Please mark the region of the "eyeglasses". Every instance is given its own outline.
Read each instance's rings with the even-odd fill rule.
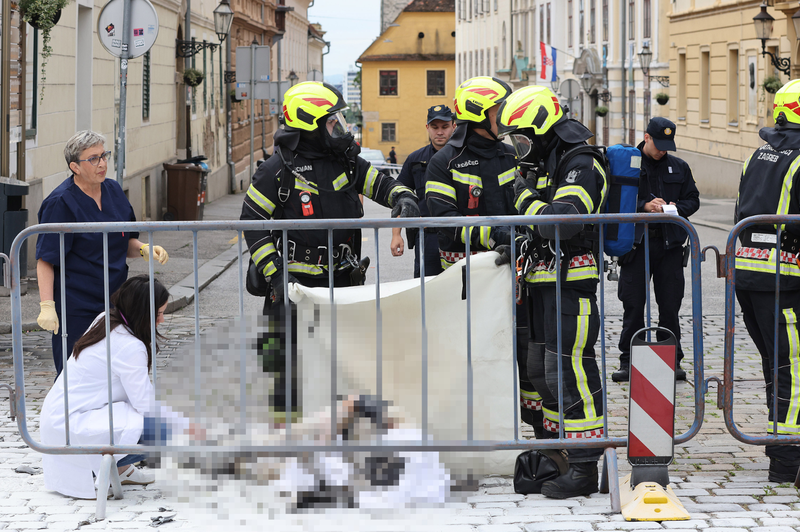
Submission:
[[[87,159],[82,160],[78,160],[78,162],[89,162],[93,166],[98,166],[100,160],[109,160],[111,153],[111,151],[106,151],[100,155],[93,156]]]

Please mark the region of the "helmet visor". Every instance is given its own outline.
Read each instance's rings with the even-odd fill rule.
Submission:
[[[523,160],[529,155],[531,151],[532,145],[531,139],[525,135],[519,134],[510,135],[511,142],[516,152],[517,156],[519,160]]]
[[[326,120],[326,125],[331,138],[336,139],[344,137],[348,134],[348,125],[341,111],[336,113],[328,116]]]

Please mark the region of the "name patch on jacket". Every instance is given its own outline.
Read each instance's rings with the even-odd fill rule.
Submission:
[[[455,164],[455,167],[460,169],[463,168],[470,166],[476,166],[480,163],[476,160],[469,160],[462,163],[459,163]]]
[[[299,172],[305,172],[313,170],[313,166],[311,165],[308,165],[304,166],[296,167],[296,171]]]

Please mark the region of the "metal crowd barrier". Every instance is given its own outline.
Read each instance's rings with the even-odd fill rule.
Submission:
[[[785,232],[783,228],[784,224],[800,224],[800,215],[760,215],[747,218],[736,224],[731,231],[727,240],[725,256],[720,257],[720,263],[725,275],[725,329],[724,352],[724,374],[721,403],[726,427],[734,438],[744,443],[752,445],[779,445],[800,444],[800,435],[778,434],[778,359],[779,337],[779,319],[781,304],[780,270],[782,261],[776,260],[774,288],[775,299],[774,308],[775,321],[773,341],[774,342],[773,361],[774,372],[772,376],[773,388],[773,421],[769,422],[769,434],[755,436],[744,433],[734,421],[734,378],[735,370],[734,349],[736,297],[735,292],[735,262],[736,242],[743,230],[754,225],[769,225],[777,228],[776,232],[775,257],[781,257],[781,235]],[[787,296],[783,295],[784,303]],[[793,255],[793,249],[788,252]],[[791,370],[794,374],[796,368]]]
[[[603,490],[611,493],[612,508],[619,509],[619,490],[615,447],[627,446],[627,437],[609,437],[605,382],[606,378],[604,304],[604,242],[601,235],[597,260],[600,271],[599,308],[601,319],[599,359],[603,390],[603,437],[590,439],[567,439],[564,432],[561,356],[559,360],[559,389],[560,430],[559,439],[539,440],[521,438],[516,351],[516,304],[513,296],[508,303],[514,318],[512,343],[515,352],[511,359],[513,403],[508,405],[508,415],[514,417],[514,438],[506,441],[495,440],[475,441],[470,429],[466,439],[455,441],[429,441],[426,423],[428,404],[428,354],[425,299],[423,230],[419,232],[421,305],[420,316],[422,331],[422,437],[420,441],[386,442],[380,444],[343,441],[320,444],[292,440],[292,417],[287,415],[286,436],[282,444],[268,446],[246,445],[167,445],[156,447],[115,444],[113,437],[113,416],[109,408],[109,445],[70,445],[67,425],[67,444],[63,446],[47,446],[33,439],[28,431],[22,346],[19,253],[25,239],[44,233],[60,233],[62,262],[64,233],[103,232],[104,240],[106,313],[109,307],[107,233],[138,230],[141,240],[156,244],[156,233],[168,231],[190,231],[193,245],[195,346],[200,344],[197,234],[201,231],[237,231],[239,258],[237,262],[240,315],[244,315],[244,277],[247,267],[246,246],[242,239],[242,230],[270,229],[283,231],[283,255],[287,255],[287,230],[325,229],[328,233],[328,264],[333,264],[333,230],[356,227],[373,232],[376,251],[381,249],[379,229],[402,227],[424,228],[493,226],[554,225],[558,236],[560,224],[645,223],[674,223],[687,230],[691,250],[691,269],[695,395],[694,420],[686,432],[675,435],[675,443],[686,442],[699,432],[704,414],[703,397],[707,384],[704,380],[702,357],[703,352],[700,261],[701,254],[697,232],[686,219],[664,214],[619,214],[604,215],[462,218],[304,220],[248,221],[84,223],[35,225],[22,231],[12,245],[10,257],[12,288],[13,359],[15,380],[14,403],[21,437],[33,450],[50,454],[105,454],[101,483],[107,485],[109,474],[116,498],[122,497],[112,458],[113,454],[140,454],[151,451],[168,453],[242,455],[272,455],[280,453],[382,451],[480,451],[599,447],[605,448]],[[481,399],[473,396],[472,354],[469,340],[471,332],[470,249],[467,243],[466,257],[467,341],[467,417],[471,426],[474,402]],[[377,338],[376,355],[378,389],[380,391],[382,344],[380,253],[377,254],[375,294]],[[336,344],[334,340],[332,350],[331,431],[336,434]],[[291,335],[287,334],[287,412],[291,412]],[[336,339],[334,288],[329,288],[332,313],[331,334]],[[151,341],[155,343],[155,311],[151,284]],[[101,519],[105,512],[105,497],[98,497],[97,517]],[[560,261],[556,261],[557,294],[561,289]],[[241,406],[246,409],[247,394],[243,383],[240,392]],[[154,385],[158,394],[158,372],[155,362],[152,367]],[[150,253],[149,276],[154,277],[154,258]],[[650,325],[648,282],[646,326]],[[195,367],[199,369],[202,360],[196,351]],[[560,242],[556,239],[555,254],[560,257]],[[515,278],[511,275],[511,294],[514,294]],[[195,390],[201,387],[195,370]],[[328,278],[332,287],[334,274],[331,268]],[[67,316],[61,326],[67,329]],[[516,258],[512,246],[512,265]],[[240,357],[253,356],[243,351]],[[62,301],[64,287],[62,267]],[[560,312],[558,326],[560,343]],[[291,311],[285,314],[291,320]]]

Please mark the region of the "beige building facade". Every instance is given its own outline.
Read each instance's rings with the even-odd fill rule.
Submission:
[[[790,77],[777,71],[769,57],[761,55],[761,42],[756,36],[753,19],[760,11],[760,1],[726,0],[676,0],[669,13],[670,77],[675,80],[670,89],[669,117],[678,125],[676,140],[680,154],[691,166],[701,194],[736,198],[743,161],[763,142],[758,135],[760,128],[774,125],[772,118],[773,95],[763,88],[764,78],[776,75],[784,84]],[[791,57],[795,76],[799,76],[796,50],[798,45],[790,18],[799,8],[797,2],[777,2],[767,10],[775,19],[772,36],[766,43],[766,49],[781,57]]]

